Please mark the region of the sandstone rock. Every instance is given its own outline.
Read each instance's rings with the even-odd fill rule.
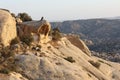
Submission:
[[[19,17],[14,18],[16,19],[16,23],[19,24],[23,22]]]
[[[89,56],[91,56],[91,52],[90,51],[84,42],[80,39],[73,35],[68,35],[67,37],[70,42],[74,45],[76,46]]]
[[[15,57],[19,60],[16,62],[19,68],[18,67],[18,72],[23,72],[24,75],[28,78],[32,80],[115,80],[119,80],[119,76],[120,72],[119,73],[120,67],[120,65],[118,64],[108,62],[110,61],[105,61],[102,59],[97,58],[92,56],[88,56],[84,51],[79,48],[75,46],[66,38],[62,38],[61,40],[54,44],[57,44],[55,45],[49,43],[40,45],[42,46],[41,48],[42,54],[43,52],[45,56],[42,56],[36,55],[31,52],[27,55],[23,55],[19,54]],[[99,62],[101,67],[97,68],[88,61],[91,60],[95,62]],[[73,61],[74,59],[75,61],[76,62],[72,63],[64,59],[67,57],[72,57]],[[41,54],[41,52],[38,52],[38,54]],[[47,47],[51,46],[50,47],[50,48]],[[113,65],[115,66],[110,66]]]
[[[15,20],[8,11],[2,10],[0,10],[0,39],[1,43],[5,46],[8,46],[12,39],[13,39],[17,36],[16,33],[16,24]]]
[[[27,79],[20,74],[15,72],[13,72],[9,74],[0,74],[0,80],[29,80]]]
[[[43,43],[47,43],[49,40],[48,36],[50,29],[51,31],[51,26],[49,22],[45,20],[40,21],[42,20],[38,21],[32,21],[24,22],[20,24],[16,25],[18,26],[18,36],[21,36],[27,34],[32,34],[34,39],[34,42],[40,43],[38,42]]]

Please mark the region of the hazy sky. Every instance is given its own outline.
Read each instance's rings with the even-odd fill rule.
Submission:
[[[36,20],[36,19],[38,20],[42,17],[40,16],[44,16],[47,20],[52,21],[56,21],[71,20],[82,19],[91,18],[108,17],[120,16],[120,0],[1,0],[0,3],[0,7],[3,8],[9,9],[10,11],[17,14],[17,13],[24,12],[28,13],[32,18]]]

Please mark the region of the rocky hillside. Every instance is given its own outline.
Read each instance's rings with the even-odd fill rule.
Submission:
[[[120,64],[108,61],[102,59],[91,55],[91,53],[89,49],[82,40],[77,37],[73,35],[65,36],[67,35],[61,36],[58,30],[54,31],[54,29],[52,35],[46,36],[45,34],[49,33],[48,29],[50,29],[50,24],[48,25],[45,23],[41,25],[40,29],[35,29],[33,26],[23,25],[21,29],[21,26],[17,27],[24,31],[27,27],[28,34],[32,34],[30,35],[25,35],[25,34],[19,37],[18,34],[16,38],[8,42],[9,44],[9,46],[0,45],[0,80],[120,80]],[[44,37],[44,39],[49,38],[49,41],[45,42],[46,43],[37,42],[38,40],[43,39]],[[7,27],[2,25],[2,29],[9,30]],[[9,23],[6,25],[8,26],[13,22]],[[36,32],[36,31],[40,30],[40,33]],[[36,40],[36,37],[38,37],[40,38]],[[33,35],[33,29],[35,33]],[[3,32],[1,31],[0,33],[2,34]],[[44,31],[46,32],[44,35]],[[42,38],[40,37],[41,35],[42,37]],[[35,34],[40,34],[38,35]],[[34,39],[35,36],[35,41]],[[41,29],[42,27],[42,31]]]
[[[0,80],[40,80],[120,80],[120,64],[103,60],[94,56],[91,56],[91,54],[89,50],[81,40],[80,41],[80,45],[84,45],[85,46],[77,47],[75,46],[73,41],[71,39],[73,38],[68,36],[69,40],[65,37],[64,37],[59,41],[57,42],[51,41],[45,44],[41,44],[40,46],[42,47],[35,46],[35,45],[28,48],[23,51],[18,51],[15,56],[15,60],[14,65],[16,65],[17,68],[13,71],[15,72],[11,72],[8,74],[0,74]],[[69,41],[70,39],[71,41],[71,42]]]
[[[119,42],[120,40],[120,22],[119,18],[118,20],[100,19],[89,19],[87,20],[78,20],[70,21],[58,22],[54,22],[52,23],[52,27],[59,27],[60,30],[65,33],[74,33],[80,35],[81,38],[84,39],[90,40],[93,41],[94,45],[92,45],[89,47],[92,51],[93,50],[100,52],[120,52],[118,51],[120,48]]]

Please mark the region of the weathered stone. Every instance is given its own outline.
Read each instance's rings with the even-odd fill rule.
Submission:
[[[13,72],[9,74],[0,74],[0,80],[29,80],[27,79],[20,74],[15,72]]]
[[[70,41],[65,38],[61,38],[61,40],[56,43],[59,48],[57,48],[49,43],[45,44],[42,44],[42,49],[41,47],[42,52],[38,52],[40,55],[37,56],[32,53],[30,53],[27,55],[21,55],[19,54],[15,57],[19,60],[15,63],[18,65],[18,72],[23,72],[25,76],[32,80],[112,80],[112,75],[116,75],[114,76],[116,80],[119,80],[119,76],[118,75],[120,74],[119,70],[120,70],[119,64],[114,64],[116,63],[111,64],[110,62],[102,60],[103,59],[99,60],[102,62],[99,62],[101,67],[97,68],[88,62],[90,60],[97,62],[98,62],[99,59],[95,57],[94,59],[92,56],[89,56],[84,52],[80,49],[73,45]],[[64,59],[64,57],[68,57],[71,56],[75,61],[76,62],[72,63]],[[114,65],[116,68],[112,67],[114,66],[108,66],[110,65]],[[51,46],[50,50],[49,48],[48,50],[48,46]],[[113,73],[115,74],[111,73],[115,71],[117,74]],[[105,67],[107,68],[104,68]]]
[[[17,26],[18,28],[18,36],[28,35],[32,34],[33,38],[34,38],[34,42],[40,43],[38,42],[43,43],[47,43],[49,40],[48,35],[51,28],[51,26],[49,22],[45,20],[41,20],[43,21],[30,21],[18,24]]]
[[[67,37],[72,44],[76,46],[89,56],[91,56],[91,53],[89,49],[83,41],[74,35],[68,35]]]
[[[16,24],[15,20],[8,11],[2,10],[0,10],[0,41],[4,46],[8,46],[10,44],[11,40],[15,38],[17,36],[16,31]]]

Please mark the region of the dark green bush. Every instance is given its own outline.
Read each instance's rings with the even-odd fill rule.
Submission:
[[[30,46],[33,41],[33,39],[32,35],[25,35],[21,37],[20,36],[20,40],[27,45]]]
[[[95,62],[91,60],[87,61],[95,67],[98,68],[100,67],[100,63],[99,62]]]
[[[66,57],[68,58],[63,58],[66,60],[72,63],[76,61],[71,57]]]

